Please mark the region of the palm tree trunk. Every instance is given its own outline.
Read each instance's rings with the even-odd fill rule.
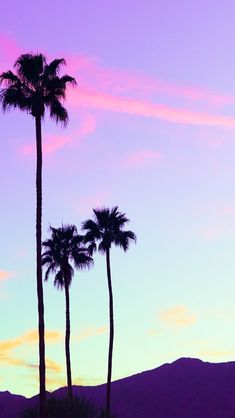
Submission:
[[[69,287],[67,278],[65,276],[65,291],[66,311],[66,326],[65,347],[66,358],[67,374],[67,378],[68,398],[68,410],[69,412],[71,407],[72,401],[72,382],[71,371],[70,350],[70,306],[69,291]]]
[[[113,300],[112,285],[111,278],[110,257],[110,251],[108,248],[106,251],[106,257],[107,277],[108,281],[109,299],[109,317],[110,329],[109,342],[108,363],[107,385],[107,393],[106,404],[107,418],[110,418],[111,410],[111,388],[112,366],[112,356],[113,352],[114,330],[114,325],[113,304]]]
[[[44,328],[44,306],[43,297],[42,274],[42,262],[41,258],[42,240],[42,146],[41,123],[41,115],[35,117],[36,133],[37,167],[36,165],[36,249],[37,271],[37,287],[38,309],[38,321],[39,343],[39,370],[40,392],[40,403],[39,407],[40,411],[40,418],[46,418],[46,399],[45,376],[45,351]]]

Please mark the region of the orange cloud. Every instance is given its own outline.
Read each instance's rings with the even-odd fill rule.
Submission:
[[[59,376],[54,377],[50,376],[46,376],[46,380],[47,388],[51,390],[53,390],[57,388],[62,387],[66,385],[66,378],[64,377],[57,377]],[[36,376],[35,375],[35,380],[38,381],[38,377]],[[73,382],[74,384],[74,381]]]
[[[0,355],[3,352],[11,350],[14,348],[15,348],[20,345],[21,345],[21,340],[20,338],[16,338],[16,339],[4,341],[2,343],[0,340]]]
[[[28,332],[21,337],[21,343],[29,342],[30,343],[38,343],[38,332],[36,329]],[[51,331],[45,330],[45,339],[46,343],[51,343],[59,341],[62,337],[62,333],[61,333],[57,331]]]
[[[24,344],[33,343],[37,343],[38,341],[38,334],[37,330],[31,330],[19,337],[14,339],[4,341],[0,341],[0,356],[6,354],[13,349]],[[62,337],[62,333],[55,331],[47,331],[46,329],[45,334],[45,339],[47,343],[51,343],[59,341]]]
[[[11,355],[7,355],[3,353],[0,352],[0,363],[4,365],[19,366],[25,366],[27,365],[25,361],[21,359],[15,358]]]
[[[10,277],[10,273],[6,271],[0,270],[0,281],[2,281],[8,279]]]
[[[55,372],[57,374],[46,376],[46,380],[47,388],[51,390],[55,390],[56,388],[66,386],[66,378],[62,376],[58,376],[58,374],[59,373]],[[91,384],[91,381],[80,377],[74,378],[73,379],[73,384],[76,385],[87,385]],[[36,376],[35,376],[35,380],[37,379],[38,381],[38,377]],[[102,383],[104,382],[98,381],[98,383]]]
[[[230,356],[234,356],[235,352],[235,351],[227,351],[212,349],[208,349],[210,350],[201,351],[199,354],[199,355],[211,357],[221,357]]]
[[[17,358],[13,355],[12,350],[22,345],[26,344],[37,343],[38,341],[38,334],[36,330],[31,330],[20,337],[10,340],[0,342],[0,362],[5,365],[17,366],[21,366],[36,369],[38,368],[38,365],[36,364],[27,363],[25,360]],[[49,359],[46,359],[46,366],[48,371],[57,373],[62,371],[61,365]],[[62,335],[56,331],[46,331],[45,336],[46,342],[55,342],[61,339]]]
[[[75,340],[80,341],[96,335],[100,335],[105,333],[107,332],[107,328],[106,326],[102,326],[100,327],[88,327],[83,330],[77,337],[74,337]]]
[[[154,329],[149,329],[147,333],[149,336],[155,336],[159,334],[159,333],[156,329],[152,328]]]
[[[62,371],[63,370],[62,366],[58,363],[54,361],[47,359],[46,360],[46,369],[49,371],[58,373]]]
[[[175,306],[165,311],[160,314],[160,318],[165,324],[179,328],[195,324],[197,320],[197,318],[195,315],[191,314],[188,312],[188,308],[184,306]]]

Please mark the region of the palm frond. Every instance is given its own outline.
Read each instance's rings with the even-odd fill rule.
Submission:
[[[11,86],[12,84],[17,85],[21,84],[21,82],[17,75],[16,75],[11,71],[9,69],[9,71],[1,73],[0,78],[0,84],[5,84],[7,86]]]
[[[118,210],[118,206],[115,206],[111,209],[104,207],[100,209],[93,209],[94,215],[94,220],[90,219],[82,223],[82,229],[86,231],[83,239],[85,244],[88,244],[88,250],[91,255],[97,250],[97,243],[98,245],[98,252],[104,253],[111,248],[112,244],[119,246],[125,251],[128,249],[131,241],[136,241],[136,235],[131,231],[123,231],[124,226],[130,220],[126,217],[126,213],[122,213]]]
[[[46,59],[44,55],[42,54],[38,54],[34,55],[30,54],[22,54],[17,60],[14,65],[16,69],[18,75],[24,82],[29,83],[36,84],[40,81],[40,77],[43,73],[44,66],[46,63]]]
[[[42,258],[42,263],[43,267],[45,265],[51,264],[53,261],[53,260],[51,256],[51,251],[47,251],[43,253]]]
[[[116,246],[120,246],[124,251],[127,251],[130,245],[131,240],[132,241],[136,242],[136,235],[131,231],[119,231],[115,237],[114,242],[114,243]]]
[[[50,274],[55,272],[56,268],[56,267],[55,263],[51,263],[47,269],[45,273],[45,275],[44,280],[47,281],[48,281],[49,277]]]
[[[100,231],[99,227],[96,223],[96,222],[91,219],[88,219],[88,220],[82,223],[82,230],[87,231],[86,235],[84,237],[84,241],[85,243],[88,242],[93,239],[99,239],[100,237]]]
[[[54,77],[58,75],[60,70],[60,68],[62,65],[66,65],[66,62],[64,58],[60,59],[55,59],[49,64],[45,65],[44,73],[44,77]]]
[[[93,264],[93,259],[88,253],[87,249],[83,248],[79,248],[79,251],[73,252],[72,255],[75,267],[81,270],[85,269],[89,269]]]
[[[61,121],[62,125],[66,126],[68,122],[68,114],[67,110],[63,107],[59,101],[59,100],[54,99],[50,104],[50,114],[51,118],[55,120],[57,123]]]
[[[100,229],[104,229],[108,228],[110,215],[110,211],[109,208],[104,208],[106,207],[99,209],[93,209],[94,214],[98,225]]]
[[[1,90],[0,95],[0,102],[2,103],[2,107],[4,112],[8,110],[10,110],[10,108],[18,108],[25,111],[30,112],[31,107],[30,104],[31,104],[29,99],[24,95],[21,89],[22,88],[15,88],[14,86],[10,86],[10,87]]]
[[[67,83],[71,84],[74,88],[77,84],[77,82],[76,82],[75,78],[72,77],[66,74],[60,78],[61,82],[65,87]]]
[[[61,290],[64,288],[64,275],[62,270],[59,270],[56,274],[54,279],[54,283],[55,287],[56,287]]]
[[[118,207],[116,205],[115,207],[111,209],[110,213],[110,217],[115,224],[120,228],[122,228],[125,224],[129,222],[129,219],[127,218],[125,213],[122,213],[118,211]]]
[[[103,240],[99,243],[98,247],[98,251],[102,254],[103,254],[110,248],[111,244],[104,240]]]
[[[87,248],[88,254],[91,256],[93,256],[93,253],[97,251],[97,246],[95,241],[90,241],[90,242]]]
[[[51,118],[58,122],[66,125],[68,121],[68,112],[62,105],[60,100],[65,98],[67,84],[76,85],[76,80],[72,77],[66,74],[61,77],[58,75],[61,66],[65,64],[64,58],[54,60],[49,64],[47,64],[45,56],[39,53],[35,55],[31,54],[23,54],[19,56],[14,65],[16,71],[16,75],[11,71],[3,72],[0,76],[0,83],[5,87],[0,94],[0,99],[2,103],[3,109],[5,111],[13,107],[28,111],[35,117],[38,115],[44,117],[46,107],[49,108]]]
[[[53,266],[48,273],[57,271],[54,281],[54,284],[59,288],[63,288],[65,277],[68,281],[70,286],[74,272],[72,265],[72,262],[75,267],[80,269],[89,268],[92,264],[93,261],[83,243],[83,237],[77,233],[77,229],[75,225],[62,225],[62,227],[56,228],[50,226],[51,237],[43,242],[43,245],[46,249],[43,255],[44,264]]]

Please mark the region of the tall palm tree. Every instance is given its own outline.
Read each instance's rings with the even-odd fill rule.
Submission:
[[[89,268],[93,261],[92,257],[89,255],[87,250],[84,246],[83,237],[77,234],[77,228],[73,225],[62,226],[63,227],[57,228],[50,227],[51,237],[42,243],[45,249],[45,251],[42,256],[42,264],[47,267],[45,274],[45,280],[48,280],[50,274],[54,274],[54,284],[57,288],[65,291],[66,313],[66,323],[65,346],[67,373],[68,399],[69,406],[71,405],[72,399],[72,379],[71,372],[70,349],[70,305],[69,288],[71,284],[74,273],[73,264],[75,268],[80,269]]]
[[[52,119],[65,125],[68,120],[68,114],[60,100],[65,98],[66,88],[68,83],[75,85],[76,83],[75,79],[67,75],[59,76],[60,67],[65,64],[65,59],[55,59],[51,63],[47,64],[45,56],[41,54],[23,54],[17,60],[14,65],[16,72],[9,71],[3,72],[0,76],[0,82],[3,86],[0,92],[0,100],[4,111],[16,108],[31,114],[34,118],[35,122],[36,136],[36,151],[37,155],[36,170],[36,240],[37,288],[38,310],[39,351],[39,375],[40,397],[40,417],[45,418],[45,412],[46,391],[45,386],[45,352],[44,329],[44,308],[42,278],[41,252],[42,206],[42,141],[41,122],[45,115],[45,109],[48,108]]]
[[[123,230],[126,224],[129,220],[126,215],[119,212],[117,206],[110,209],[106,208],[98,209],[93,209],[94,215],[94,219],[90,219],[84,222],[82,228],[86,233],[84,237],[84,242],[89,244],[88,249],[91,255],[97,250],[106,256],[106,262],[109,298],[109,321],[110,327],[108,361],[107,386],[106,407],[107,417],[110,418],[111,410],[111,387],[112,365],[113,344],[114,338],[114,325],[113,302],[113,296],[111,276],[110,255],[110,250],[112,245],[121,247],[124,251],[128,250],[131,241],[136,241],[136,235],[131,231],[127,231]]]

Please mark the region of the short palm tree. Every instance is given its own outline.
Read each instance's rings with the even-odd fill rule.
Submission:
[[[45,249],[45,251],[42,256],[42,264],[47,267],[45,274],[45,280],[48,280],[50,274],[54,274],[54,284],[57,288],[65,291],[66,313],[65,351],[66,355],[67,376],[68,396],[68,401],[71,406],[72,399],[72,379],[71,372],[70,349],[70,303],[69,290],[74,272],[72,265],[77,269],[89,268],[93,261],[92,257],[88,254],[87,250],[84,246],[83,239],[84,238],[78,235],[76,227],[73,225],[69,225],[58,228],[50,227],[51,237],[42,243]]]
[[[31,114],[35,120],[37,161],[36,164],[36,253],[37,275],[38,320],[39,338],[39,375],[40,397],[40,417],[45,418],[45,412],[46,391],[45,384],[45,351],[44,328],[44,308],[42,278],[41,253],[42,197],[42,141],[41,122],[45,115],[45,109],[48,108],[52,119],[65,125],[68,120],[68,114],[60,100],[65,98],[66,87],[68,83],[75,85],[76,83],[75,79],[67,75],[59,76],[60,67],[65,64],[65,59],[55,59],[51,63],[47,64],[45,56],[41,54],[24,54],[19,57],[14,65],[16,72],[9,71],[3,72],[0,76],[0,82],[3,86],[0,92],[0,99],[4,111],[8,110],[12,108],[17,108]]]
[[[84,237],[84,242],[88,244],[88,248],[91,255],[97,250],[106,256],[106,262],[109,298],[109,315],[110,331],[109,342],[108,363],[107,386],[106,406],[107,416],[109,418],[111,413],[111,387],[112,365],[113,344],[114,338],[114,325],[113,302],[113,297],[111,276],[110,255],[110,250],[112,245],[121,247],[124,251],[128,250],[131,241],[136,241],[136,235],[131,231],[122,230],[129,221],[125,214],[123,214],[118,211],[118,206],[111,209],[106,208],[100,209],[93,209],[94,215],[94,219],[90,219],[84,222],[82,228],[86,233]]]

